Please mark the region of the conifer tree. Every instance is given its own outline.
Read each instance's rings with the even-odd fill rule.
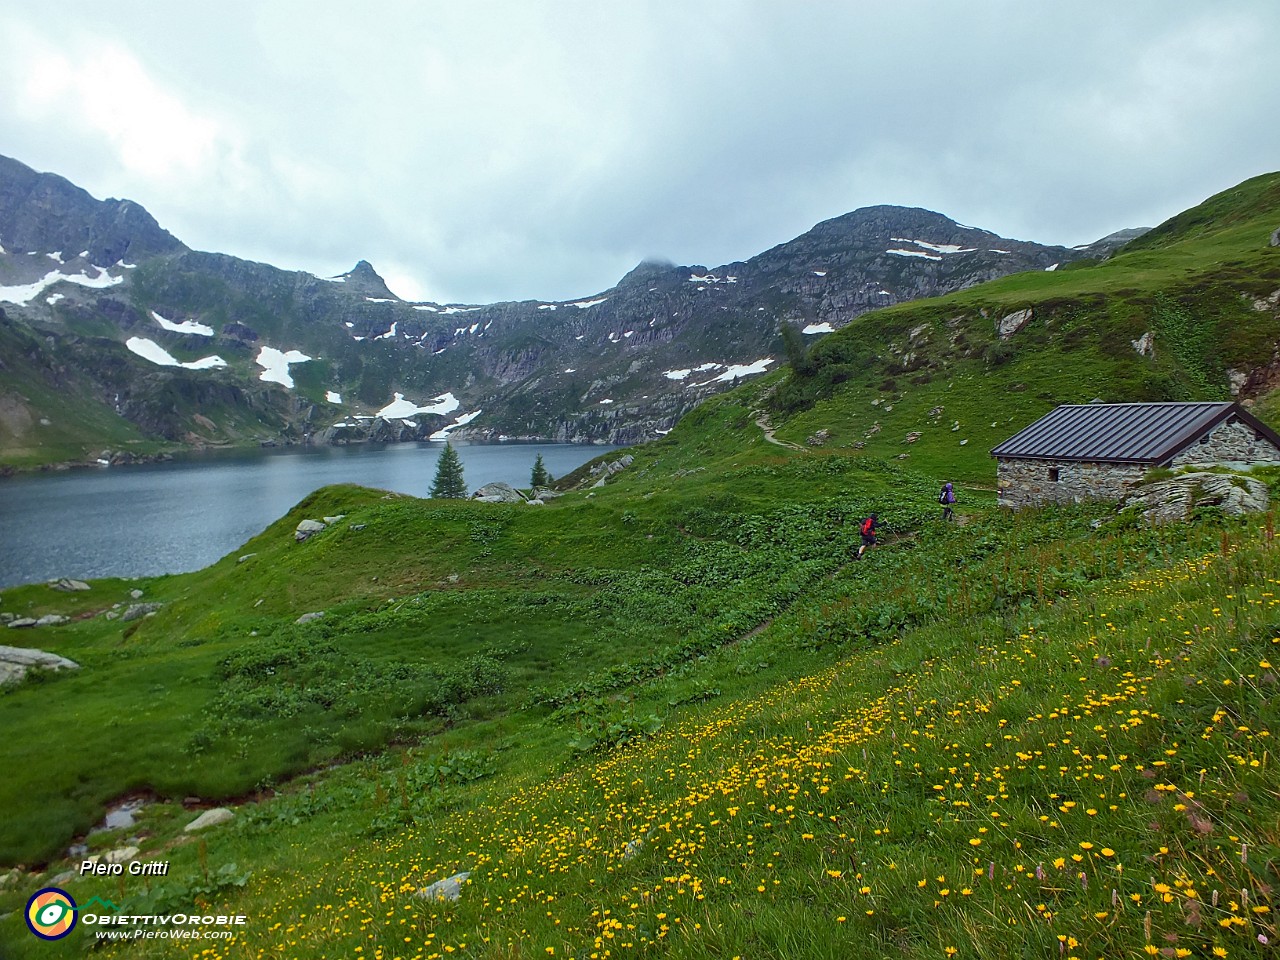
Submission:
[[[467,489],[463,473],[463,466],[458,454],[447,441],[438,461],[436,473],[429,494],[433,498],[467,498]]]
[[[546,469],[543,460],[542,455],[538,453],[533,468],[531,478],[531,488],[548,487],[551,483],[553,478]]]

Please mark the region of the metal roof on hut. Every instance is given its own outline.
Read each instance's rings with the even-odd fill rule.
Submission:
[[[1183,449],[1228,419],[1236,418],[1280,449],[1280,436],[1234,402],[1153,403],[1095,403],[1060,406],[991,450],[991,456],[1003,459],[1043,459],[1153,465],[1166,465]]]

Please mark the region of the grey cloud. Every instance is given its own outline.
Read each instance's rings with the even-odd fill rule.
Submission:
[[[1280,152],[1280,105],[1270,53],[1280,42],[1280,9],[1265,0],[1213,7],[1191,2],[923,5],[751,2],[441,6],[389,1],[353,11],[324,5],[234,0],[213,13],[184,5],[121,9],[106,22],[83,0],[67,0],[56,10],[0,14],[0,28],[19,27],[53,47],[110,42],[129,52],[152,80],[220,131],[216,154],[185,178],[142,177],[104,142],[30,103],[0,97],[0,151],[67,176],[100,195],[131,195],[189,244],[319,272],[338,272],[362,257],[412,279],[428,296],[451,301],[577,297],[608,287],[644,255],[712,265],[744,258],[858,206],[885,203],[926,206],[974,225],[1041,242],[1084,243],[1122,226],[1150,225],[1240,180],[1273,167]]]

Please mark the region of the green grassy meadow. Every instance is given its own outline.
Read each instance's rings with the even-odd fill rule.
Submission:
[[[1274,756],[1280,657],[1280,554],[1271,513],[1240,520],[1202,509],[1186,523],[1153,528],[1107,503],[1009,513],[996,508],[990,447],[1060,401],[1226,397],[1226,374],[1276,340],[1276,316],[1251,306],[1280,283],[1280,254],[1264,244],[1280,200],[1274,174],[1207,202],[1101,265],[1017,277],[861,318],[812,348],[810,373],[775,372],[705,402],[600,489],[579,486],[542,508],[417,499],[355,487],[326,487],[229,556],[198,574],[98,583],[76,595],[33,584],[0,593],[0,611],[75,617],[39,634],[40,646],[83,664],[77,673],[43,674],[1,692],[0,865],[0,936],[3,957],[272,958],[961,957],[1263,957],[1275,955],[1280,826]],[[57,944],[36,940],[22,922],[28,897],[74,864],[62,852],[79,837],[96,853],[129,844],[172,865],[166,877],[75,878],[61,883],[81,904],[96,896],[129,913],[237,913],[249,918],[228,940],[150,939],[95,947],[88,923]],[[113,799],[147,796],[138,826],[88,834]],[[135,588],[163,608],[130,624],[104,617]],[[225,802],[236,819],[193,837],[182,830],[201,808]],[[857,521],[873,510],[882,518],[880,544],[856,561]],[[458,901],[424,901],[421,887],[469,871]],[[1006,342],[995,337],[994,319],[1031,306],[1034,320]],[[940,521],[937,489],[957,481],[959,522]],[[292,537],[299,519],[345,516],[303,544]],[[1156,329],[1156,356],[1138,358],[1128,341]],[[791,447],[766,442],[762,416]],[[1275,496],[1280,470],[1259,470]]]

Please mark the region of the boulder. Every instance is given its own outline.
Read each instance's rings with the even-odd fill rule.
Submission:
[[[8,628],[27,628],[36,626],[38,622],[37,618],[25,617],[19,617],[8,621]]]
[[[9,682],[20,681],[31,667],[38,667],[48,670],[79,669],[79,664],[66,658],[37,649],[6,646],[0,646],[0,684]]]
[[[139,852],[139,848],[135,846],[127,846],[98,855],[87,858],[89,862],[95,863],[102,862],[110,864],[125,863],[134,860]]]
[[[57,614],[48,614],[39,618],[36,622],[35,626],[49,626],[60,625],[69,622],[69,618],[65,616]]]
[[[316,534],[326,529],[326,523],[312,519],[303,519],[297,526],[295,532],[295,541],[301,542]]]
[[[87,591],[91,589],[90,585],[83,581],[67,578],[63,578],[49,582],[49,586],[53,589],[65,592]]]
[[[144,593],[141,589],[135,589],[130,590],[129,594],[131,599],[138,600],[143,597]]]
[[[1146,331],[1137,339],[1131,341],[1131,345],[1138,354],[1142,356],[1148,356],[1153,354],[1154,348],[1154,335],[1152,331]]]
[[[471,497],[482,502],[499,503],[523,503],[525,498],[521,494],[508,484],[503,482],[494,482],[483,486],[477,489]]]
[[[324,615],[323,611],[318,612],[308,612],[300,616],[295,620],[295,624],[304,624],[322,618]]]
[[[1141,509],[1146,520],[1154,524],[1183,520],[1189,517],[1195,508],[1204,506],[1215,507],[1230,515],[1242,515],[1246,513],[1265,511],[1269,501],[1266,485],[1259,479],[1243,475],[1205,472],[1192,472],[1138,486],[1126,498],[1122,506],[1136,506]]]
[[[544,505],[544,501],[542,499],[534,498],[526,501],[526,505]]]
[[[460,899],[463,885],[467,882],[471,871],[464,871],[420,889],[417,896],[427,900],[441,900],[456,901]]]
[[[230,821],[235,817],[234,811],[224,808],[213,808],[205,812],[184,827],[184,832],[195,832]]]
[[[138,603],[129,605],[123,613],[120,618],[122,622],[129,622],[149,615],[159,610],[164,605],[157,602],[150,602],[148,603]]]

